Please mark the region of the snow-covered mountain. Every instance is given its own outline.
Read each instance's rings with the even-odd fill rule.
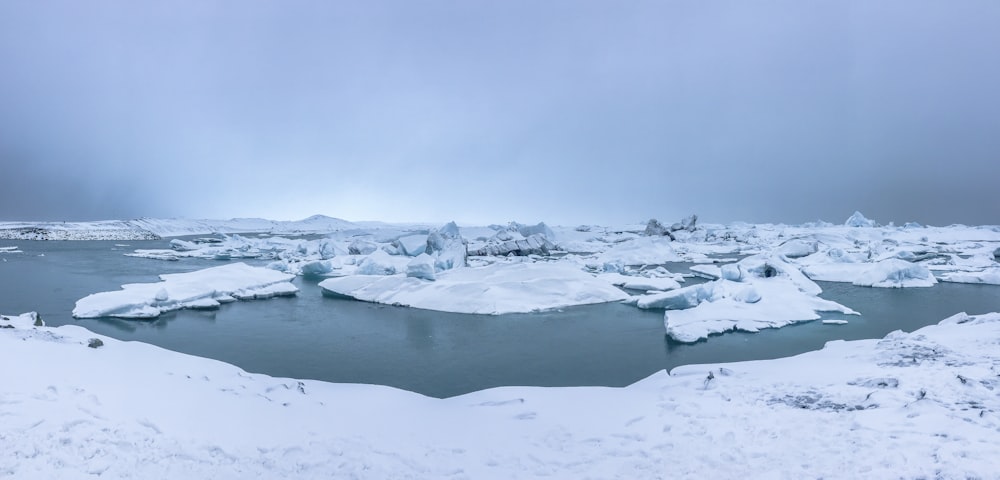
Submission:
[[[0,239],[41,240],[137,240],[190,235],[201,235],[215,233],[248,233],[252,232],[282,234],[315,233],[325,233],[356,228],[356,224],[342,219],[319,215],[315,215],[305,219],[296,221],[280,221],[257,218],[240,218],[225,220],[167,219],[144,218],[129,220],[115,220],[84,222],[0,222]]]

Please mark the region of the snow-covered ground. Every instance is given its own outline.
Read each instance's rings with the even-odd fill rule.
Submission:
[[[45,327],[31,314],[0,318],[0,474],[14,478],[457,478],[481,479],[538,478],[995,478],[1000,467],[995,453],[1000,450],[1000,313],[973,316],[961,314],[912,333],[894,332],[883,339],[830,343],[822,350],[779,360],[688,366],[656,374],[626,388],[582,387],[570,388],[502,387],[441,400],[381,386],[324,383],[251,374],[229,364],[168,351],[144,343],[116,341],[77,326]]]

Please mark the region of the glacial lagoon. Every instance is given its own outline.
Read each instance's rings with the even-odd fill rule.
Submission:
[[[551,312],[494,316],[454,314],[353,301],[324,296],[315,279],[297,277],[293,283],[301,289],[296,297],[233,303],[211,311],[180,310],[149,321],[105,318],[77,320],[70,316],[75,301],[91,293],[118,289],[122,284],[157,281],[157,274],[186,272],[221,264],[215,260],[189,259],[174,262],[124,257],[135,248],[167,248],[167,241],[2,242],[0,246],[17,245],[23,253],[3,253],[0,268],[0,310],[8,313],[38,311],[50,326],[74,324],[113,338],[146,342],[179,352],[221,360],[251,371],[274,376],[388,385],[437,397],[446,397],[497,386],[518,385],[552,386],[627,385],[660,370],[688,364],[777,358],[814,350],[831,340],[877,338],[897,329],[911,331],[962,311],[974,314],[1000,310],[1000,290],[994,286],[943,283],[930,288],[892,289],[857,287],[849,284],[820,282],[826,297],[861,312],[861,316],[826,314],[823,319],[846,319],[847,325],[829,325],[816,321],[755,333],[728,333],[694,344],[677,343],[665,338],[662,311],[648,311],[618,303],[573,307]]]

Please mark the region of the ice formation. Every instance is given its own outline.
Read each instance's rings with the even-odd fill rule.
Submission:
[[[434,282],[408,275],[378,276],[359,275],[328,279],[319,284],[328,294],[366,301],[450,312],[480,314],[522,313],[554,309],[569,306],[627,300],[627,294],[575,266],[556,262],[542,262],[536,263],[519,262],[515,263],[496,263],[488,266],[452,269],[438,273]]]
[[[78,301],[72,313],[77,318],[117,317],[124,318],[152,318],[169,311],[187,308],[214,308],[223,303],[239,300],[257,299],[294,294],[299,290],[289,282],[294,276],[266,268],[254,267],[241,263],[233,263],[191,272],[160,275],[162,282],[127,284],[122,286],[122,290],[92,294]]]
[[[834,307],[808,290],[792,296],[806,299],[770,316],[774,321],[760,322],[773,298],[783,294],[761,288],[756,280],[725,278],[736,258],[764,255],[783,267],[782,276],[877,287],[929,287],[940,281],[991,284],[1000,283],[996,253],[1000,248],[1000,227],[932,227],[909,224],[903,227],[879,226],[857,212],[843,225],[815,222],[803,225],[743,224],[697,224],[694,215],[666,228],[658,222],[607,226],[555,227],[542,223],[460,227],[453,222],[436,228],[427,225],[351,224],[322,217],[284,224],[254,219],[213,223],[217,232],[238,228],[267,227],[271,233],[258,236],[232,234],[171,240],[167,249],[140,248],[127,255],[178,262],[190,258],[222,260],[265,259],[271,269],[288,274],[337,278],[336,283],[358,285],[358,298],[402,304],[424,305],[427,299],[411,299],[412,292],[391,292],[391,288],[416,288],[421,291],[457,289],[449,280],[429,289],[422,284],[449,278],[446,272],[470,266],[500,268],[509,263],[555,264],[574,274],[565,278],[602,282],[605,287],[621,287],[603,298],[618,298],[623,290],[638,295],[629,301],[644,308],[669,308],[667,327],[678,338],[702,338],[703,334],[736,328],[750,330],[816,317],[816,311]],[[143,219],[143,225],[156,227],[157,233],[205,231],[208,223]],[[708,277],[712,285],[681,288],[682,276],[666,272],[679,262],[684,276]],[[502,311],[530,311],[553,303],[529,300],[525,306],[494,309],[478,306],[474,310],[495,313]],[[324,227],[322,238],[289,238],[274,234],[283,230],[303,231]],[[123,225],[99,223],[66,227],[66,231],[92,232]],[[464,281],[487,290],[503,276],[470,277]],[[427,308],[471,310],[442,298]],[[718,316],[710,322],[699,322],[698,315]],[[542,274],[550,267],[517,267],[537,270]],[[569,296],[561,305],[575,304]],[[675,242],[662,233],[674,233]],[[711,322],[717,327],[702,329]]]
[[[763,328],[774,328],[801,321],[819,319],[819,311],[831,311],[849,314],[858,313],[845,306],[818,297],[822,289],[799,272],[798,268],[776,257],[758,255],[721,267],[719,280],[643,297],[637,299],[637,307],[649,309],[666,309],[664,324],[668,335],[677,341],[692,342],[706,338],[710,335],[733,330],[755,332]]]

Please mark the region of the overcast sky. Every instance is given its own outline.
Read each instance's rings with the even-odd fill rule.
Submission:
[[[4,0],[0,12],[0,220],[84,220],[146,216],[302,218],[317,213],[354,220],[584,223],[633,221],[656,217],[668,222],[694,212],[706,221],[801,222],[822,219],[841,223],[856,209],[881,222],[999,224],[1000,204],[1000,1],[979,1],[553,1],[80,1]]]

